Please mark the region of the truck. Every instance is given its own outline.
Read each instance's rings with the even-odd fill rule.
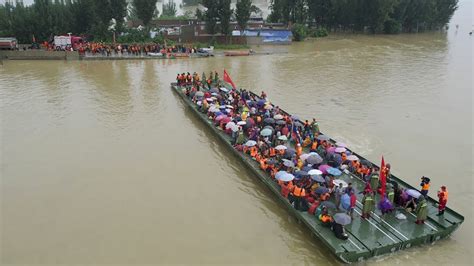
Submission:
[[[83,41],[82,37],[69,35],[63,35],[61,36],[54,36],[54,48],[57,50],[64,50],[72,48],[74,49],[76,48],[78,44],[82,43]]]
[[[3,37],[1,38],[0,39],[0,50],[18,50],[18,42],[16,38],[14,37]]]

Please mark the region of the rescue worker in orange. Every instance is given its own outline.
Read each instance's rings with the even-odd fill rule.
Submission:
[[[448,192],[446,186],[442,186],[441,189],[441,191],[438,191],[437,195],[439,200],[438,211],[440,212],[438,212],[437,216],[439,216],[443,215],[447,204],[448,198]]]
[[[304,198],[306,195],[306,193],[305,188],[299,185],[295,185],[293,189],[292,195],[293,195],[294,206],[296,210],[303,210],[304,208],[303,206]]]
[[[421,193],[424,197],[428,197],[427,196],[430,186],[430,179],[427,177],[424,176],[420,179],[422,180],[420,184],[421,188]]]

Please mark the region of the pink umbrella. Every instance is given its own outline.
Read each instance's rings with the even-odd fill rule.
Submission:
[[[217,122],[227,117],[226,115],[220,115],[216,117],[215,120]]]
[[[224,117],[221,121],[221,123],[225,123],[226,124],[230,122],[231,120],[231,118],[226,116],[227,117]]]
[[[328,148],[327,147],[327,152],[330,153],[334,153],[336,148],[337,147],[332,147],[332,146]]]
[[[327,174],[327,169],[331,167],[332,166],[330,166],[326,164],[324,165],[319,166],[319,167],[318,169],[322,172],[326,174]]]

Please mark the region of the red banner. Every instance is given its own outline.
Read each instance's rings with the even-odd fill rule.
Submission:
[[[224,70],[224,81],[230,84],[230,86],[231,84],[233,88],[236,89],[236,87],[231,78],[225,69]]]
[[[380,173],[381,193],[382,197],[385,194],[386,190],[386,172],[384,158],[382,155],[382,157]]]

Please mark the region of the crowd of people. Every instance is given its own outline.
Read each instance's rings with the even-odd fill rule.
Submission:
[[[165,55],[175,53],[197,53],[198,49],[195,47],[190,47],[183,45],[171,45],[151,43],[149,44],[111,44],[91,42],[88,42],[75,48],[81,53],[79,54],[88,54],[94,56],[98,55],[103,56],[146,56],[150,53],[160,53]]]
[[[348,235],[343,226],[350,223],[354,218],[358,194],[363,194],[361,201],[361,219],[370,219],[377,206],[383,216],[398,207],[414,211],[417,217],[416,224],[423,224],[427,218],[428,210],[427,197],[430,180],[426,177],[422,178],[421,193],[415,190],[401,188],[390,176],[391,165],[387,164],[380,169],[366,160],[362,160],[348,149],[346,144],[338,142],[334,143],[331,139],[320,133],[318,122],[315,118],[303,122],[270,103],[264,91],[259,96],[242,89],[229,88],[220,80],[217,72],[211,72],[207,78],[204,72],[201,76],[196,73],[187,73],[177,74],[176,81],[183,91],[216,126],[230,136],[232,145],[238,150],[248,155],[260,165],[261,170],[265,171],[280,187],[281,193],[296,210],[303,211],[315,216],[324,225],[330,227],[338,238],[347,239]],[[354,174],[366,183],[363,191],[356,191],[352,183],[336,178],[344,172]],[[443,215],[446,206],[448,193],[445,186],[438,192],[439,202],[439,215]],[[381,176],[385,177],[382,182]]]

